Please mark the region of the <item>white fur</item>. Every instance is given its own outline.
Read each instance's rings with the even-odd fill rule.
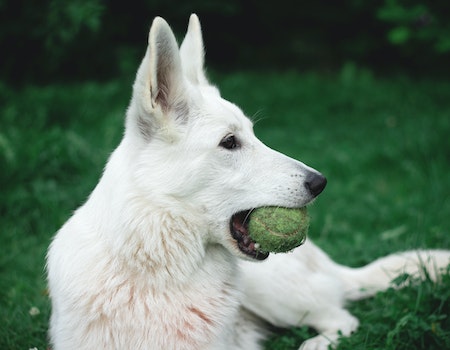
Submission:
[[[232,215],[239,211],[266,205],[302,207],[314,199],[304,184],[306,177],[316,171],[265,146],[254,136],[251,123],[235,105],[221,98],[217,89],[209,84],[203,72],[203,45],[198,17],[192,15],[186,37],[179,51],[173,32],[162,18],[155,18],[150,31],[148,48],[137,74],[126,119],[126,130],[122,141],[108,161],[103,176],[85,204],[77,210],[55,236],[48,253],[48,277],[52,308],[50,335],[53,349],[258,349],[265,334],[259,318],[278,326],[286,327],[306,324],[316,328],[322,334],[306,342],[302,348],[324,349],[337,339],[338,329],[346,336],[356,329],[358,321],[343,308],[345,299],[358,298],[387,287],[391,278],[404,269],[409,272],[420,271],[416,263],[432,260],[428,267],[443,267],[449,262],[449,252],[426,252],[387,257],[361,269],[351,269],[337,265],[310,241],[290,254],[275,254],[262,263],[255,263],[240,251],[230,233],[229,223]],[[234,135],[240,146],[232,151],[218,145],[228,135]]]

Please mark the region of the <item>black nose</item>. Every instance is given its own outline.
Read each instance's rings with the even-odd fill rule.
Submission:
[[[325,187],[327,183],[326,179],[322,174],[318,173],[314,173],[310,172],[307,176],[304,184],[308,191],[315,197],[319,195],[323,190]]]

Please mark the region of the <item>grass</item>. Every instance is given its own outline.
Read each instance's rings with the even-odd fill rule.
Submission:
[[[359,266],[390,252],[415,248],[450,248],[450,99],[450,83],[396,77],[388,79],[375,78],[368,72],[347,65],[340,73],[328,76],[316,74],[243,72],[227,76],[212,74],[225,97],[237,103],[256,121],[255,133],[267,144],[320,170],[330,180],[327,189],[310,209],[312,218],[310,237],[338,262],[352,266]],[[95,185],[109,154],[121,138],[124,112],[130,97],[130,81],[114,81],[107,83],[90,83],[41,87],[30,86],[15,92],[0,83],[0,247],[0,349],[47,349],[46,335],[49,309],[44,270],[45,252],[53,234],[85,199]],[[349,308],[361,321],[360,329],[351,337],[342,341],[339,349],[435,349],[450,348],[449,294],[450,278],[448,273],[439,285],[429,281],[415,283],[399,292],[389,290],[371,299],[350,304]],[[302,340],[314,334],[310,328],[298,328],[280,332],[268,341],[267,349],[297,349]]]

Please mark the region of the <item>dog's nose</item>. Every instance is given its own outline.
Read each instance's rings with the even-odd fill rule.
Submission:
[[[319,195],[323,190],[326,186],[327,182],[326,178],[321,174],[320,173],[316,173],[310,172],[307,176],[304,184],[308,191],[315,197]]]

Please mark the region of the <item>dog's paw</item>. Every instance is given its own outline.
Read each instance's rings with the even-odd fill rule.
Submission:
[[[316,336],[307,340],[300,346],[299,350],[327,350],[336,348],[340,337],[348,337],[358,328],[359,322],[357,318],[352,315],[345,309],[338,308],[336,309],[329,309],[329,314],[319,319],[317,323],[312,326],[321,333]]]
[[[328,337],[320,334],[303,342],[299,349],[300,350],[329,350],[331,345],[331,349],[335,348],[337,344],[336,343],[334,339],[334,341]]]

